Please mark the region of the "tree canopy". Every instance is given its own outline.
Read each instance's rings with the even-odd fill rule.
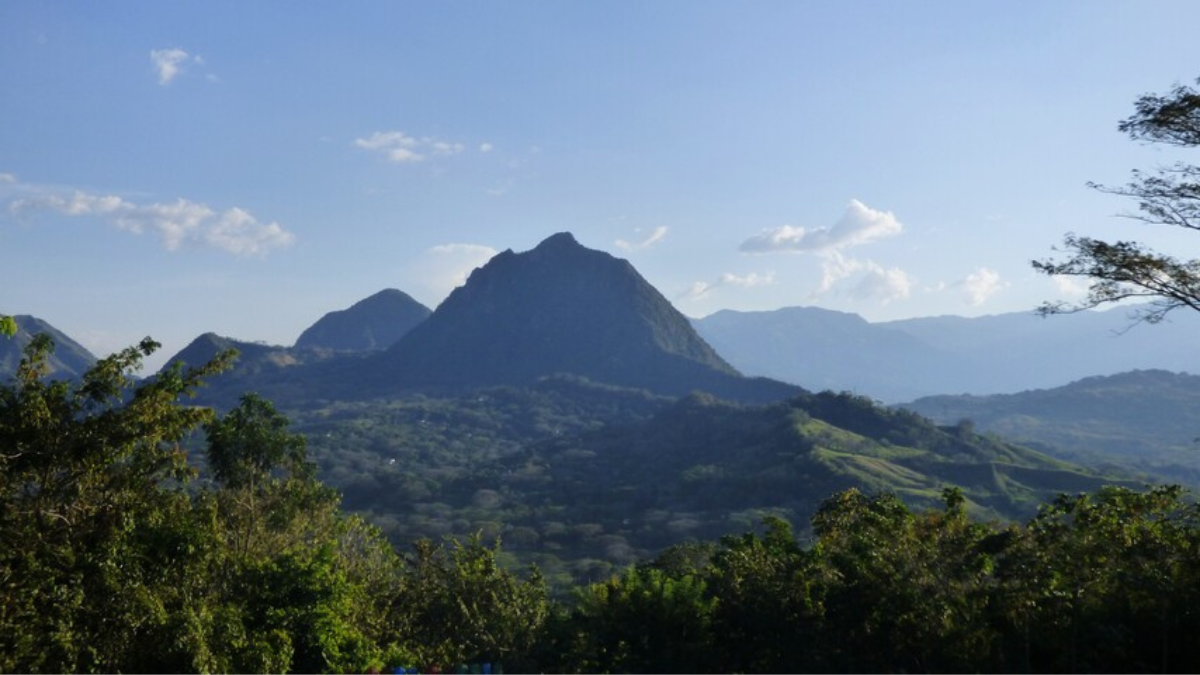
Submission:
[[[1072,312],[1093,308],[1128,299],[1140,298],[1150,300],[1149,305],[1136,313],[1135,319],[1152,323],[1160,322],[1168,313],[1181,307],[1200,311],[1200,259],[1188,259],[1157,252],[1137,241],[1108,241],[1068,232],[1061,249],[1069,256],[1063,260],[1044,259],[1031,263],[1037,271],[1050,275],[1084,278],[1090,283],[1086,297],[1079,301],[1046,302],[1038,310],[1044,314]],[[1182,162],[1147,172],[1134,169],[1130,183],[1117,187],[1088,183],[1091,188],[1136,200],[1137,212],[1125,214],[1134,221],[1200,231],[1200,167]],[[1133,140],[1191,149],[1200,146],[1200,93],[1192,87],[1180,85],[1165,94],[1147,94],[1136,100],[1134,114],[1119,123],[1118,128]]]

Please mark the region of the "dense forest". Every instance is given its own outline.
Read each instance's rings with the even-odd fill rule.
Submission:
[[[13,381],[0,389],[0,672],[344,672],[408,668],[457,670],[598,672],[979,671],[1198,671],[1200,660],[1190,642],[1200,627],[1200,512],[1179,487],[1138,491],[1115,486],[1051,499],[1020,523],[971,518],[963,491],[946,487],[935,506],[914,510],[894,494],[844,490],[827,496],[800,537],[785,520],[771,516],[742,534],[684,543],[553,596],[540,570],[507,565],[502,537],[471,536],[391,544],[375,526],[342,511],[340,495],[317,480],[305,441],[270,401],[249,394],[222,416],[189,400],[204,380],[229,364],[228,353],[199,368],[176,367],[148,381],[133,381],[129,374],[156,346],[151,340],[97,362],[78,382],[43,377],[52,343],[40,337],[31,343]],[[199,442],[198,458],[184,450]]]

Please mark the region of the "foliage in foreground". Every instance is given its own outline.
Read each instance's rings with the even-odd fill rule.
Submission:
[[[499,551],[476,538],[440,545],[421,540],[406,554],[397,553],[374,528],[341,512],[338,495],[314,479],[303,441],[268,401],[250,394],[224,417],[181,403],[206,375],[224,366],[227,355],[200,370],[175,370],[136,387],[126,374],[156,346],[150,341],[102,361],[77,385],[42,378],[47,340],[32,344],[14,383],[0,386],[0,671],[319,672],[486,661],[503,663],[506,669],[576,672],[1001,671],[1199,671],[1200,655],[1188,645],[1200,627],[1200,513],[1176,486],[1140,492],[1117,488],[1055,499],[1025,524],[984,524],[966,517],[963,493],[947,488],[941,508],[916,513],[894,496],[845,491],[827,499],[812,521],[812,541],[802,547],[785,520],[768,519],[762,532],[675,547],[604,582],[578,587],[571,602],[552,603],[536,569],[522,578],[501,567]],[[211,482],[196,481],[178,442],[203,425]]]

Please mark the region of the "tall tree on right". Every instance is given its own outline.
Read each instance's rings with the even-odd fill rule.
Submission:
[[[1064,239],[1063,250],[1069,256],[1064,260],[1038,260],[1031,263],[1037,271],[1054,276],[1081,277],[1091,282],[1086,297],[1076,302],[1046,302],[1038,310],[1043,315],[1077,312],[1131,298],[1147,298],[1151,303],[1136,312],[1135,320],[1157,323],[1173,310],[1184,307],[1200,311],[1200,259],[1182,259],[1154,251],[1136,241],[1109,242],[1068,232]],[[1089,186],[1104,192],[1132,198],[1138,202],[1137,212],[1125,214],[1136,221],[1200,231],[1200,167],[1181,162],[1149,172],[1134,170],[1131,182],[1116,188],[1090,182]],[[1134,114],[1119,123],[1118,129],[1134,140],[1187,148],[1200,147],[1200,92],[1190,86],[1179,85],[1163,95],[1147,94],[1136,100]]]

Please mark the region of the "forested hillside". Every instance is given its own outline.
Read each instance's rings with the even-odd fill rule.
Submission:
[[[867,399],[844,394],[808,394],[767,406],[738,405],[699,393],[678,401],[574,378],[548,378],[531,387],[486,387],[458,397],[417,396],[412,398],[330,403],[291,411],[298,429],[309,437],[322,479],[344,492],[346,506],[367,516],[397,543],[416,537],[464,536],[477,531],[506,538],[506,548],[524,562],[536,561],[555,586],[563,587],[650,557],[670,545],[743,531],[769,513],[805,523],[829,494],[854,487],[871,494],[891,491],[918,508],[937,503],[945,486],[961,486],[970,513],[981,518],[1018,518],[1032,515],[1037,504],[1061,492],[1091,491],[1106,483],[1142,485],[1128,473],[1105,476],[973,432],[968,426],[938,427],[910,412],[887,410]]]
[[[1013,524],[974,520],[964,491],[943,487],[927,510],[913,509],[895,496],[847,489],[821,499],[806,533],[797,538],[786,521],[770,516],[718,540],[706,537],[672,547],[623,571],[605,571],[555,601],[540,570],[508,571],[502,545],[476,536],[445,543],[414,539],[394,549],[372,525],[340,511],[338,494],[315,480],[305,443],[270,402],[250,394],[224,416],[184,403],[201,381],[227,365],[228,352],[200,369],[178,369],[137,385],[127,375],[156,345],[149,341],[99,362],[77,386],[41,378],[48,340],[33,342],[13,384],[0,385],[0,666],[3,672],[339,672],[389,669],[593,672],[1065,671],[1192,672],[1200,668],[1191,639],[1200,627],[1200,511],[1175,487],[1139,492],[1113,487],[1047,501],[1033,518]],[[956,457],[978,454],[1033,469],[1055,465],[1020,449],[974,442],[966,429],[951,437],[903,411],[859,415],[868,402],[820,395],[774,408],[752,408],[741,424],[759,427],[753,442],[767,450],[780,422],[838,436],[842,453],[863,441],[843,434],[890,434],[899,456],[918,443]],[[629,439],[685,433],[703,447],[704,421],[739,416],[741,409],[698,397],[663,409]],[[197,481],[192,459],[179,443],[201,427],[209,477]],[[621,398],[630,413],[644,414],[646,401]],[[635,447],[647,467],[666,460]],[[836,419],[855,420],[854,431],[835,432]],[[580,453],[604,451],[604,435]]]
[[[1086,378],[1062,387],[1006,395],[925,397],[902,406],[945,424],[968,418],[981,430],[995,433],[1013,441],[1039,448],[1057,457],[1091,466],[1107,465],[1147,473],[1159,481],[1200,485],[1200,423],[1200,376],[1156,370]]]

